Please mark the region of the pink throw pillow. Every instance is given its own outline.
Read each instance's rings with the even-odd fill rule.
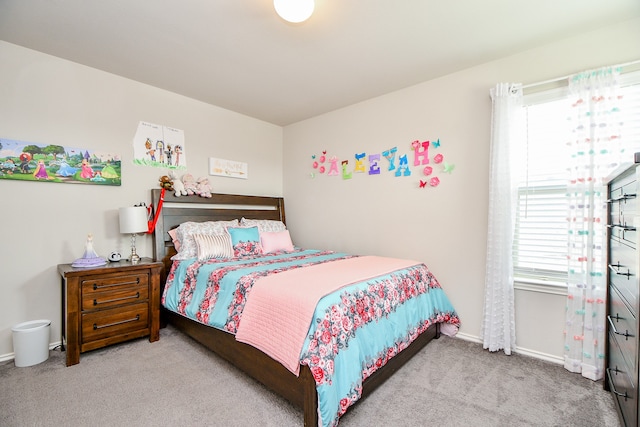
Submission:
[[[294,247],[291,240],[289,230],[282,230],[284,231],[270,232],[260,232],[260,243],[262,247],[263,253],[267,253],[281,251],[293,251]]]

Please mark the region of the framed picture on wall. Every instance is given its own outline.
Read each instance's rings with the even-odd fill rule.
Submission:
[[[248,179],[248,165],[247,163],[210,157],[209,160],[209,174],[213,176],[221,176],[235,178]]]
[[[0,179],[43,182],[71,183],[77,184],[113,185],[121,186],[121,155],[108,151],[104,151],[85,148],[77,148],[51,144],[42,144],[6,139],[0,139]]]

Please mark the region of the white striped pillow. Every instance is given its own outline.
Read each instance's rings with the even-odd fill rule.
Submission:
[[[224,234],[227,226],[238,226],[240,222],[236,219],[229,221],[217,221],[195,222],[183,222],[176,230],[176,236],[180,244],[180,251],[170,259],[175,260],[184,260],[197,257],[197,246],[193,237],[195,234],[208,234],[212,235],[217,234]]]
[[[197,234],[193,235],[197,248],[197,257],[199,261],[201,261],[213,258],[229,258],[233,257],[233,250],[230,237],[228,234],[216,234],[212,235],[206,234]]]

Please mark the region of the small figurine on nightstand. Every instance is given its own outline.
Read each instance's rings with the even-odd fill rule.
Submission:
[[[72,263],[72,267],[96,267],[106,265],[106,259],[98,255],[95,251],[93,247],[93,238],[92,234],[88,234],[87,239],[85,245],[85,250],[82,258],[77,259]]]

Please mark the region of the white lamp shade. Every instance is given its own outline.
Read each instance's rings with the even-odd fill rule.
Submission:
[[[148,232],[147,208],[143,206],[137,206],[135,207],[129,207],[119,208],[119,215],[120,233],[125,234]]]
[[[312,14],[314,10],[314,0],[274,0],[274,7],[279,16],[288,22],[297,23],[307,20]]]

